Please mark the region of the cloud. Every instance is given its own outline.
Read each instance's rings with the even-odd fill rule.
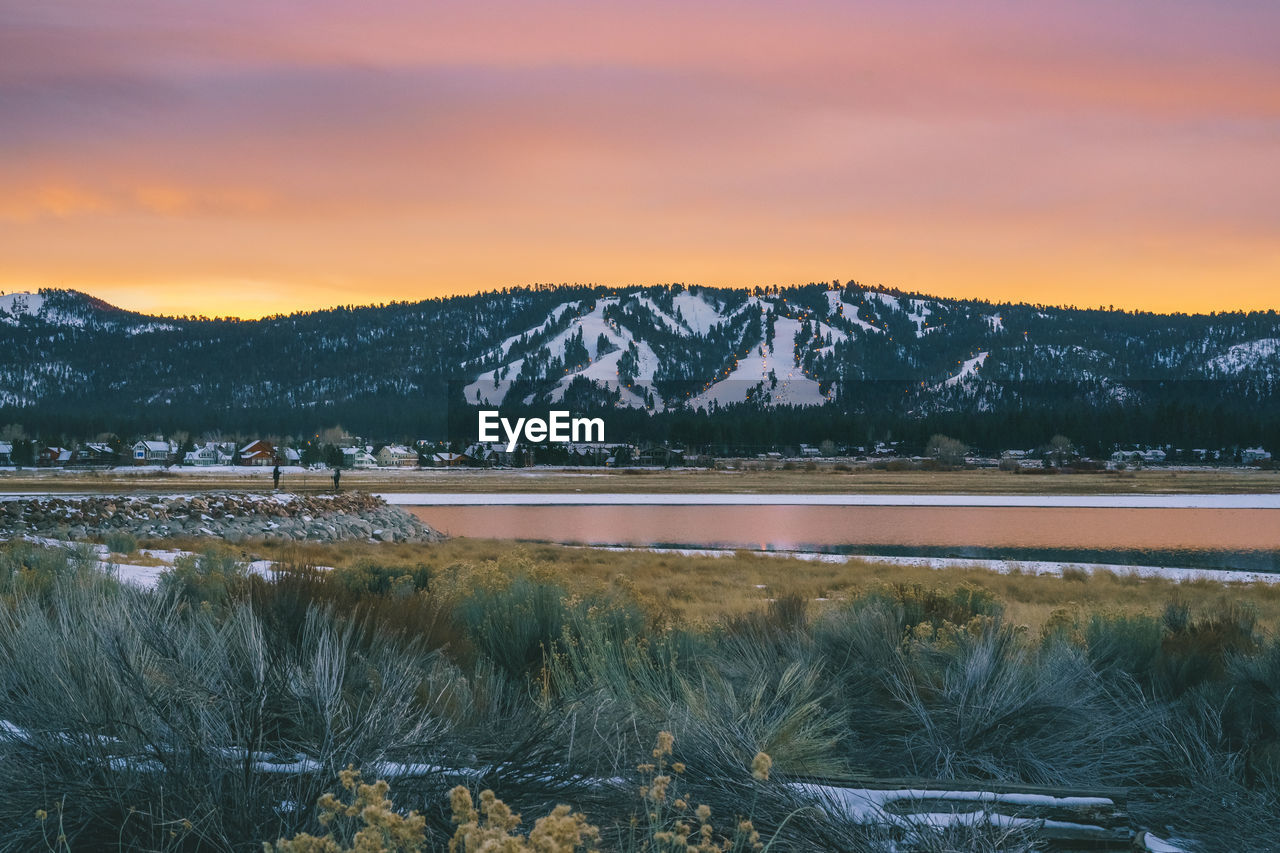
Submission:
[[[875,274],[932,291],[1019,280],[1028,298],[1049,302],[1082,289],[1152,299],[1143,270],[1165,269],[1176,256],[1203,277],[1200,259],[1229,255],[1240,279],[1210,288],[1179,274],[1186,299],[1267,300],[1257,285],[1273,267],[1280,178],[1273,156],[1280,113],[1280,67],[1274,63],[1280,8],[1247,2],[1011,3],[683,2],[276,2],[4,4],[0,2],[0,218],[11,225],[0,237],[11,280],[101,282],[278,281],[282,300],[316,298],[318,280],[399,298],[542,279],[655,280],[701,277],[716,284]]]

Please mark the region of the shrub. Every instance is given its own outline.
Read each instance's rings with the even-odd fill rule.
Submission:
[[[120,554],[129,554],[134,552],[138,546],[137,540],[131,533],[124,531],[110,531],[104,535],[103,542],[110,552]]]
[[[415,645],[388,641],[359,649],[356,629],[314,609],[295,642],[279,643],[245,605],[230,604],[221,614],[210,608],[192,608],[179,598],[120,585],[112,597],[77,581],[62,581],[47,608],[31,596],[0,612],[0,652],[7,661],[0,694],[0,753],[11,771],[0,783],[0,822],[6,847],[33,850],[39,829],[29,816],[65,797],[65,821],[74,849],[158,849],[172,844],[169,833],[181,827],[189,845],[228,849],[276,830],[310,828],[311,810],[280,811],[280,802],[312,802],[343,766],[442,752],[437,745],[448,726],[433,710],[433,700],[456,675]]]
[[[92,546],[85,544],[74,544],[49,547],[21,541],[0,544],[0,594],[19,598],[33,594],[46,602],[58,583],[78,579],[86,583],[101,583],[107,579],[98,569],[97,553]]]
[[[205,604],[224,605],[229,601],[233,587],[243,582],[247,576],[247,566],[241,562],[226,548],[213,547],[197,555],[185,555],[176,559],[172,569],[161,573],[159,580],[159,588],[162,593],[173,594],[193,605]]]
[[[523,678],[540,670],[547,659],[565,650],[588,625],[603,641],[616,643],[637,635],[644,629],[645,618],[636,606],[622,601],[570,597],[560,585],[520,575],[503,588],[480,586],[458,604],[455,614],[477,651],[512,678]]]

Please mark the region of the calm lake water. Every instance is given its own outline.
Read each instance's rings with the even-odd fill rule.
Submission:
[[[819,506],[792,505],[710,506],[623,505],[619,506],[404,506],[435,528],[454,536],[582,544],[795,550],[982,558],[1041,559],[1280,571],[1280,509],[1199,508]]]

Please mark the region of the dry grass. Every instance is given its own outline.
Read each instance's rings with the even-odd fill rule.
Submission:
[[[990,469],[955,471],[886,471],[864,465],[840,466],[851,470],[837,470],[832,461],[786,470],[765,470],[757,460],[747,460],[731,470],[679,469],[543,469],[519,470],[451,469],[343,472],[342,487],[384,492],[682,493],[960,493],[975,494],[1280,493],[1280,471],[1245,469],[1151,470],[1048,475],[1028,475]],[[168,492],[202,489],[265,490],[271,483],[268,469],[246,468],[238,471],[212,473],[191,469],[157,472],[106,471],[81,473],[50,470],[0,471],[0,488],[6,491],[97,492],[149,491]],[[327,471],[285,474],[281,487],[300,492],[325,491],[332,485]]]
[[[434,545],[347,543],[246,544],[241,550],[243,557],[338,567],[372,563],[388,567],[428,567],[443,580],[463,567],[485,566],[494,571],[528,570],[533,565],[539,574],[576,591],[624,590],[655,615],[665,615],[682,625],[707,625],[762,609],[770,599],[794,595],[809,600],[817,611],[827,602],[839,602],[876,588],[897,584],[917,584],[946,591],[968,584],[989,591],[1005,604],[1007,619],[1037,632],[1053,617],[1098,611],[1160,615],[1169,601],[1178,597],[1198,608],[1241,604],[1256,610],[1259,628],[1274,635],[1280,627],[1280,584],[1223,584],[1202,580],[1183,582],[1101,572],[1093,575],[1072,572],[1066,577],[1002,574],[978,567],[957,567],[943,570],[865,562],[828,563],[740,552],[720,557],[574,547],[549,544],[517,544],[501,540],[457,539]],[[198,550],[208,543],[193,540],[178,546]]]

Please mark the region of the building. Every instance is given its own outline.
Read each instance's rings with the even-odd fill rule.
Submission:
[[[11,442],[0,442],[0,466],[10,466],[13,464],[12,460],[13,446]]]
[[[1139,450],[1135,448],[1115,451],[1111,456],[1112,463],[1124,462],[1129,463],[1159,464],[1166,461],[1166,452],[1160,449]]]
[[[82,446],[76,454],[76,463],[81,465],[102,466],[108,466],[115,465],[118,461],[118,453],[110,444],[99,442],[91,442]]]
[[[220,452],[216,445],[211,442],[195,450],[186,453],[183,461],[184,465],[200,467],[214,466],[220,464]]]
[[[135,443],[132,448],[132,457],[134,465],[169,465],[175,450],[169,441],[158,440],[141,440]]]
[[[1241,455],[1242,463],[1246,465],[1255,465],[1272,459],[1272,454],[1260,447],[1248,448],[1241,451]]]
[[[378,466],[390,468],[412,468],[418,465],[418,452],[402,445],[387,445],[380,449],[376,455]]]
[[[465,454],[446,451],[441,451],[432,454],[431,459],[432,465],[438,467],[454,467],[471,463],[471,458]]]
[[[343,466],[354,469],[369,469],[377,467],[377,459],[370,453],[368,448],[354,447],[346,447],[342,448],[343,458]]]
[[[275,447],[272,443],[264,440],[256,440],[239,449],[240,460],[239,465],[246,466],[268,467],[277,464],[277,456]]]
[[[44,467],[64,467],[70,464],[74,458],[73,450],[56,446],[41,447],[37,457],[37,465]]]

